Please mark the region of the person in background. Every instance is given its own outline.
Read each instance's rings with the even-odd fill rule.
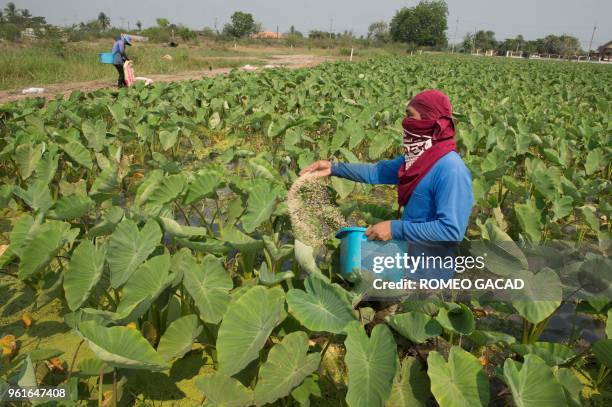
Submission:
[[[447,95],[438,90],[427,90],[416,95],[406,106],[406,118],[402,121],[404,154],[393,159],[380,161],[374,164],[350,163],[332,163],[328,161],[317,161],[301,171],[300,175],[314,173],[319,176],[336,176],[358,182],[373,184],[392,184],[397,185],[399,207],[405,208],[400,220],[384,221],[369,227],[365,233],[370,240],[404,240],[414,242],[462,242],[467,227],[473,204],[472,182],[470,172],[456,151],[455,134],[451,104]]]
[[[126,53],[126,46],[131,46],[131,37],[126,34],[122,34],[119,38],[114,44],[111,51],[113,55],[113,63],[118,72],[118,87],[121,88],[126,86],[123,65],[129,59]]]

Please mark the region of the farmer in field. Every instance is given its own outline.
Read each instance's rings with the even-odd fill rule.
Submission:
[[[365,164],[333,163],[324,160],[315,162],[303,170],[300,174],[313,173],[319,176],[335,176],[359,182],[371,184],[390,184],[397,185],[399,206],[404,208],[401,220],[385,221],[369,227],[365,233],[370,240],[405,240],[415,242],[458,242],[462,240],[466,230],[473,203],[471,180],[471,174],[456,151],[455,134],[451,104],[447,95],[438,90],[427,90],[416,95],[408,104],[406,110],[407,117],[402,122],[404,133],[404,154],[394,159],[380,161],[374,164]]]
[[[118,73],[118,87],[121,88],[126,86],[123,64],[129,59],[126,53],[126,46],[131,46],[131,37],[126,34],[122,34],[118,40],[114,44],[111,51],[113,55],[113,63]]]

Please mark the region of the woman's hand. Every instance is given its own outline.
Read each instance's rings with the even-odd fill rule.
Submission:
[[[300,172],[300,176],[311,173],[318,177],[325,177],[331,175],[331,170],[332,166],[331,161],[321,160],[313,163],[304,169]]]
[[[375,240],[388,241],[392,239],[391,221],[384,221],[372,226],[367,229],[365,233],[369,240]]]

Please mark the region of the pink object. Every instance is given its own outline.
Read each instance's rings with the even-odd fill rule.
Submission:
[[[132,62],[128,60],[128,61],[125,62],[123,66],[126,85],[130,87],[134,84],[135,80],[134,71],[133,72]]]
[[[448,96],[439,90],[428,90],[417,94],[408,104],[420,113],[421,119],[405,118],[402,123],[404,131],[404,143],[408,145],[420,138],[424,140],[429,137],[432,141],[432,145],[419,155],[417,159],[410,166],[401,165],[398,172],[398,203],[400,207],[407,204],[415,188],[439,159],[451,151],[456,151],[455,130],[452,118],[452,108]]]

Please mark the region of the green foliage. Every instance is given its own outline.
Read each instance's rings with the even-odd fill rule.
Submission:
[[[349,406],[362,406],[383,405],[390,396],[396,369],[396,346],[391,331],[384,325],[376,325],[369,338],[358,322],[354,320],[346,328],[347,336],[345,344],[347,350],[345,360],[348,370],[348,389],[346,401]]]
[[[489,402],[489,382],[478,360],[472,355],[459,347],[453,346],[450,351],[447,364],[438,352],[430,352],[428,359],[428,375],[432,384],[431,390],[441,407],[478,406],[487,406]]]
[[[442,0],[424,0],[414,7],[399,9],[391,21],[389,29],[392,39],[396,41],[415,44],[419,46],[427,46],[436,47],[445,46],[447,41],[445,32],[448,28],[447,23],[448,8],[446,2]]]
[[[9,377],[32,383],[33,365],[55,355],[68,363],[82,337],[93,353],[77,355],[71,382],[95,394],[98,384],[86,378],[114,372],[137,393],[143,378],[173,377],[192,362],[206,366],[191,377],[211,405],[312,404],[345,399],[349,405],[430,405],[485,405],[491,396],[503,404],[529,405],[532,393],[549,403],[578,405],[581,391],[602,386],[611,362],[610,338],[596,341],[592,347],[539,338],[563,298],[558,269],[568,274],[587,268],[606,271],[608,260],[600,254],[572,252],[571,259],[552,256],[551,263],[533,268],[528,243],[565,239],[572,244],[587,241],[594,252],[605,250],[609,237],[609,125],[606,115],[612,90],[600,85],[611,73],[599,64],[553,64],[458,57],[416,56],[408,58],[380,58],[364,64],[330,64],[306,70],[267,70],[257,74],[234,71],[228,75],[196,81],[139,86],[120,92],[105,90],[48,101],[26,100],[0,107],[0,202],[2,209],[2,279],[14,282],[5,292],[32,296],[42,311],[48,301],[74,331],[56,332],[54,346],[39,346],[25,335],[18,338],[23,347],[8,361]],[[469,244],[488,254],[486,266],[496,275],[525,279],[532,290],[506,304],[489,301],[476,302],[408,301],[398,304],[363,302],[362,293],[337,273],[337,242],[324,237],[310,246],[294,238],[285,198],[300,169],[321,156],[353,162],[390,158],[401,152],[397,130],[407,101],[415,92],[432,86],[451,73],[453,79],[444,85],[457,110],[458,147],[474,179],[475,209],[468,228]],[[333,201],[366,225],[395,217],[392,189],[335,182],[325,185]],[[603,318],[610,308],[605,297],[578,306]],[[5,313],[13,315],[17,302],[8,298]],[[139,402],[126,392],[127,404]],[[22,331],[9,324],[7,333]],[[129,370],[168,371],[154,374]],[[101,388],[108,391],[109,375]]]
[[[227,24],[224,28],[224,34],[227,35],[239,38],[243,37],[247,37],[256,32],[256,25],[252,14],[239,11],[237,11],[232,14],[231,19],[231,24]]]

